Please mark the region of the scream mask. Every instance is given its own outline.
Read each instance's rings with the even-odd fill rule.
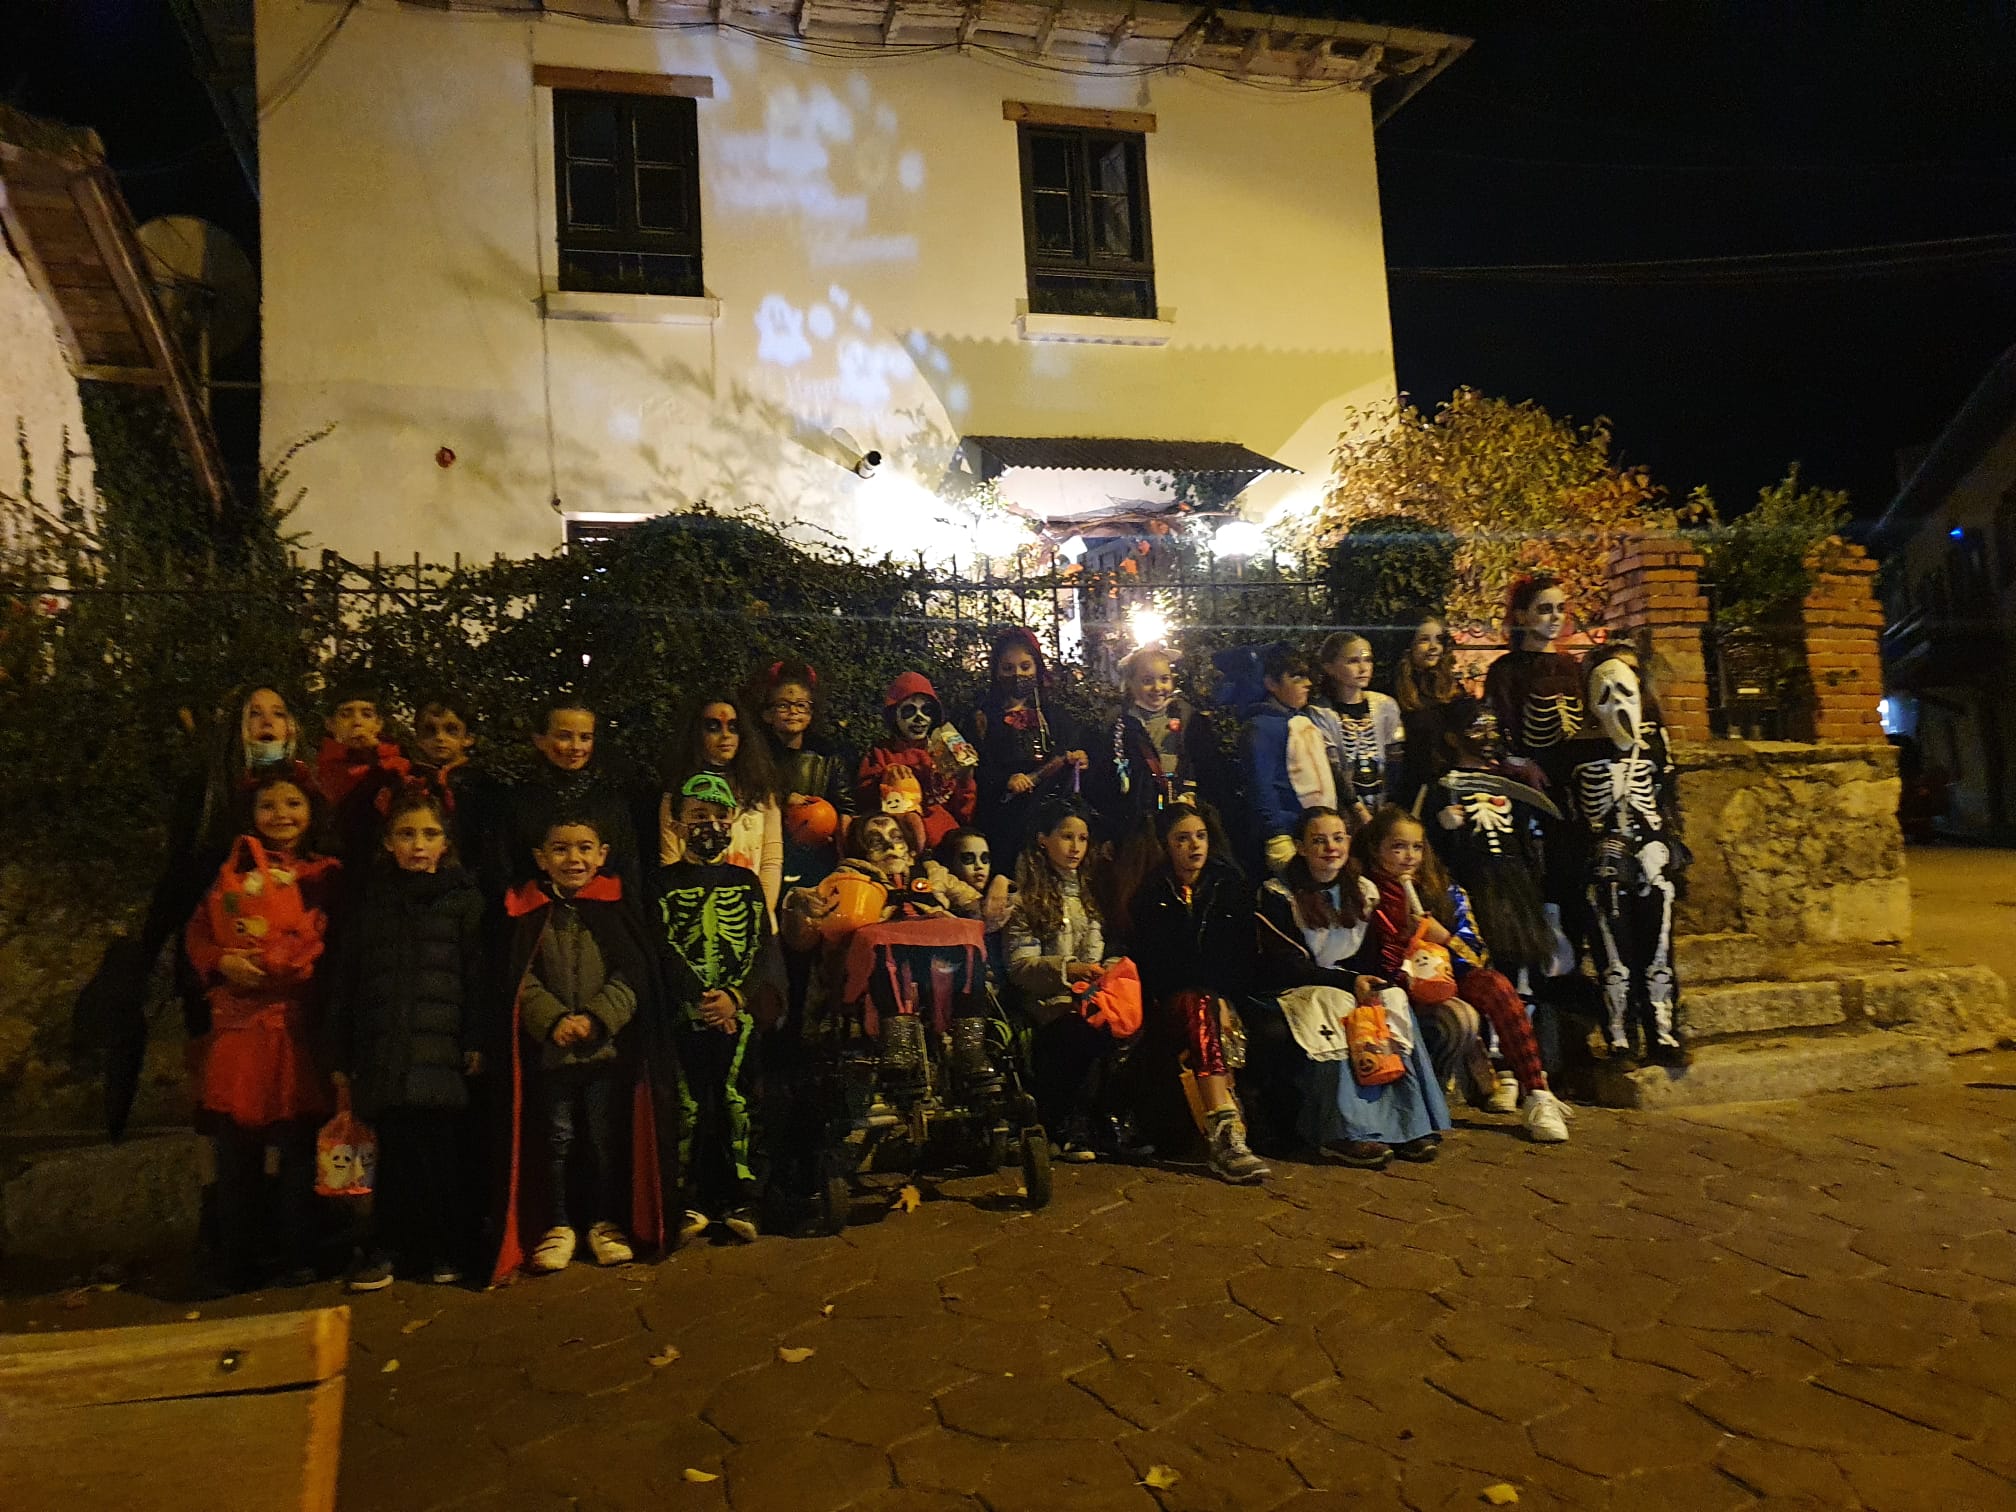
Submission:
[[[1587,709],[1612,744],[1620,750],[1630,750],[1641,744],[1644,722],[1642,685],[1636,669],[1623,657],[1610,657],[1598,663],[1590,672],[1586,691]]]

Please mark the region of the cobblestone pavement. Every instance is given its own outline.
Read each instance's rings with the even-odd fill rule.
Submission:
[[[1186,1172],[1100,1166],[1059,1172],[1055,1204],[1031,1216],[1005,1200],[1002,1181],[946,1181],[913,1213],[865,1197],[844,1238],[693,1247],[659,1268],[577,1269],[487,1296],[402,1283],[355,1305],[341,1505],[347,1511],[737,1508],[737,1512],[1058,1512],[1063,1509],[1473,1508],[1504,1483],[1531,1509],[2016,1509],[2016,1055],[1963,1061],[1957,1084],[1683,1116],[1580,1111],[1573,1145],[1531,1147],[1505,1122],[1474,1118],[1435,1165],[1368,1174],[1291,1165],[1263,1190],[1236,1190]],[[96,1292],[0,1305],[0,1328],[67,1327],[180,1317],[182,1306]],[[205,1309],[206,1315],[339,1301],[334,1283]]]

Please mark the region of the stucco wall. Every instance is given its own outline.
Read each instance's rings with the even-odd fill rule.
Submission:
[[[53,513],[59,506],[58,477],[66,445],[75,456],[70,482],[72,495],[90,506],[92,473],[89,452],[77,387],[69,372],[51,317],[4,238],[0,238],[0,496],[0,550],[19,546],[28,523],[17,427],[25,424],[34,504]]]
[[[1684,835],[1694,857],[1677,923],[1682,934],[1742,932],[1779,945],[1843,945],[1909,943],[1912,905],[1896,811],[1899,792],[1894,752],[1888,745],[1836,746],[1718,740],[1676,747]]]
[[[393,8],[373,0],[357,10],[306,83],[262,122],[265,455],[333,420],[339,429],[296,464],[309,495],[298,520],[314,539],[349,553],[540,552],[562,538],[552,495],[570,511],[654,511],[706,500],[808,521],[873,546],[934,546],[929,500],[962,433],[1158,436],[1238,440],[1303,470],[1249,491],[1260,508],[1319,491],[1345,407],[1391,396],[1392,364],[1368,101],[1343,90],[1291,96],[1192,74],[1097,80],[957,53],[824,60],[748,37]],[[714,324],[664,325],[542,320],[538,301],[554,277],[551,93],[532,86],[534,63],[711,76],[716,97],[699,102],[706,289],[722,303]],[[1152,110],[1148,175],[1159,300],[1174,338],[1159,350],[1019,340],[1016,303],[1026,297],[1015,127],[1001,116],[1009,99]],[[259,0],[262,94],[328,23],[328,7],[299,0]],[[893,459],[881,477],[863,484],[837,462],[836,428]],[[459,456],[446,471],[433,458],[444,444]]]

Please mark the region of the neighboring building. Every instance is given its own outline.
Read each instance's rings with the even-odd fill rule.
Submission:
[[[1872,544],[1884,554],[1886,727],[1916,742],[1916,755],[1952,778],[1950,809],[1940,828],[1967,837],[2006,840],[2016,836],[2016,578],[2016,347],[2010,348],[1990,370],[1915,470],[1876,527]]]
[[[302,435],[336,426],[293,462],[309,538],[352,557],[526,554],[695,502],[800,522],[861,546],[933,553],[972,543],[977,520],[940,502],[972,479],[1024,515],[1082,533],[1086,518],[1165,510],[1202,457],[1212,498],[1238,478],[1247,515],[1317,498],[1347,408],[1391,399],[1394,385],[1373,137],[1375,123],[1463,51],[1463,39],[1399,29],[1124,0],[1049,5],[1018,0],[800,0],[767,6],[576,0],[563,15],[526,0],[455,5],[260,0],[257,10],[264,315],[262,452],[270,461]],[[998,551],[1018,535],[996,512],[981,531]]]

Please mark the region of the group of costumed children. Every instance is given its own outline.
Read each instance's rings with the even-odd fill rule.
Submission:
[[[1528,1009],[1593,951],[1614,1053],[1677,1054],[1670,950],[1672,882],[1684,858],[1669,808],[1664,747],[1632,657],[1606,651],[1582,667],[1559,652],[1561,590],[1545,579],[1514,590],[1511,653],[1493,666],[1481,701],[1459,691],[1446,629],[1427,620],[1396,669],[1394,698],[1371,690],[1372,649],[1357,635],[1330,636],[1310,666],[1286,644],[1220,655],[1217,701],[1244,722],[1235,755],[1177,686],[1171,657],[1147,647],[1122,664],[1122,700],[1108,723],[1082,730],[1046,701],[1050,681],[1038,637],[1016,628],[990,647],[987,688],[962,731],[920,671],[887,687],[880,735],[858,760],[820,737],[817,672],[793,662],[763,668],[746,692],[701,698],[654,782],[625,766],[583,701],[559,696],[538,712],[531,775],[507,785],[475,761],[475,712],[445,694],[419,701],[408,748],[387,741],[375,692],[336,688],[312,764],[283,696],[260,686],[233,701],[218,759],[178,825],[145,944],[179,916],[199,1116],[216,1143],[216,1198],[209,1281],[221,1290],[315,1275],[316,1137],[340,1101],[376,1133],[374,1198],[348,1273],[353,1289],[377,1289],[401,1270],[445,1283],[564,1269],[581,1249],[606,1266],[707,1233],[747,1243],[779,1203],[809,1188],[818,1117],[794,1103],[809,1044],[836,1010],[836,879],[873,878],[882,918],[974,920],[985,959],[939,1026],[956,1083],[997,1086],[984,1022],[998,1000],[1026,1027],[1031,1089],[1060,1159],[1181,1155],[1189,1144],[1228,1182],[1263,1181],[1269,1157],[1304,1150],[1361,1169],[1435,1158],[1452,1092],[1521,1120],[1536,1141],[1569,1137]],[[885,1065],[930,1053],[919,1017],[887,1011],[879,1025]]]

